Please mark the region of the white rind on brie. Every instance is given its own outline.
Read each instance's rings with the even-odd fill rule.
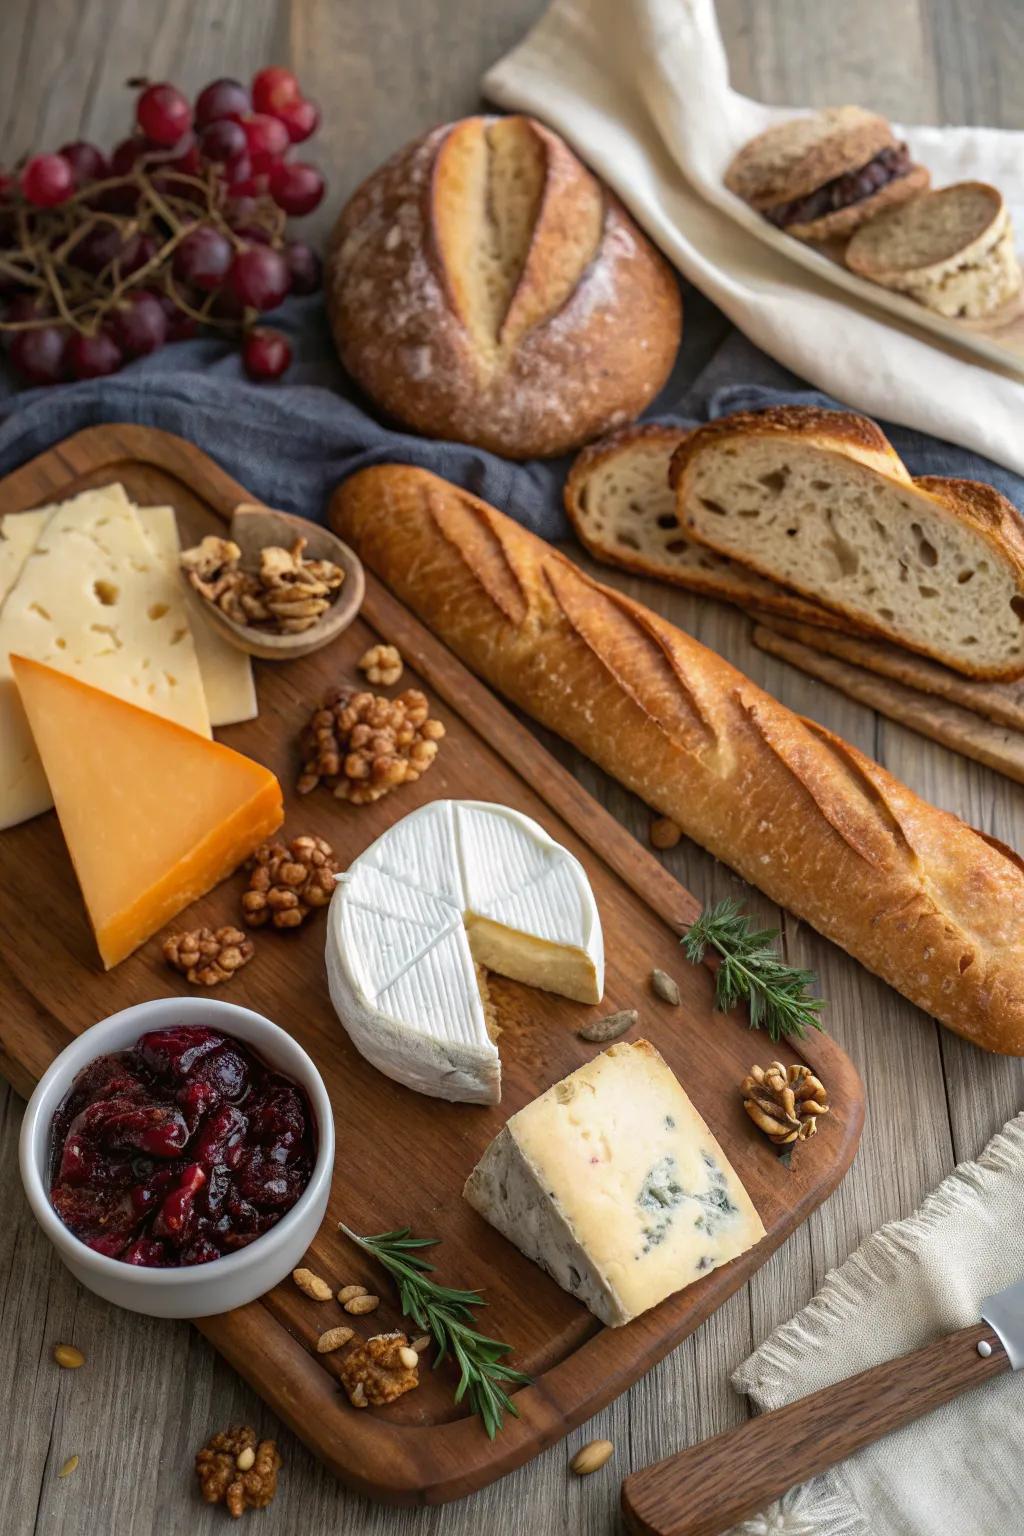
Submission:
[[[417,810],[388,830],[339,877],[329,914],[326,960],[332,1003],[357,1049],[381,1071],[415,1090],[449,1100],[491,1103],[500,1101],[500,1060],[490,1031],[475,966],[585,1002],[599,1002],[603,992],[603,940],[597,907],[582,865],[533,820],[507,807],[482,802],[438,801]]]
[[[718,1144],[659,1053],[645,1040],[612,1046],[519,1111],[491,1143],[465,1185],[465,1199],[496,1228],[606,1324],[620,1326],[755,1245],[766,1234],[752,1202]]]

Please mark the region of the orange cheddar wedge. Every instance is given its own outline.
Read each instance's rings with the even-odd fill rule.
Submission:
[[[235,751],[36,661],[12,654],[11,664],[105,967],[115,966],[175,915],[231,873],[283,822],[282,792],[271,771]]]

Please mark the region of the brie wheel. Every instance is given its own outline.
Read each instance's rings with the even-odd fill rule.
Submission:
[[[500,1101],[500,1064],[476,967],[583,1002],[598,1003],[603,995],[603,939],[595,900],[582,865],[530,818],[505,806],[475,801],[438,801],[420,808],[390,828],[339,877],[329,911],[326,961],[332,1004],[358,1051],[386,1075],[420,1092],[448,1100],[491,1103]]]

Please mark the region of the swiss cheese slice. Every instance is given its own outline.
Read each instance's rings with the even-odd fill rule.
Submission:
[[[608,1325],[621,1325],[758,1243],[766,1233],[752,1201],[718,1144],[658,1051],[646,1039],[612,1046],[516,1113],[487,1149],[465,1186],[465,1198],[494,1226]]]
[[[54,507],[46,507],[30,511],[6,514],[0,520],[0,606],[17,580],[26,559],[33,548]]]
[[[48,809],[51,802],[44,773],[10,673],[9,653],[28,655],[209,737],[210,720],[180,580],[156,554],[120,484],[84,492],[51,511],[0,607],[0,828],[10,826]]]
[[[10,663],[50,788],[105,967],[117,964],[180,911],[228,875],[283,823],[282,791],[274,775],[263,766],[226,747],[29,658],[13,655]]]
[[[229,643],[202,613],[198,595],[193,602],[185,592],[185,601],[211,725],[215,728],[254,719],[258,712],[251,657]],[[136,506],[135,510],[148,540],[159,556],[171,580],[180,584],[180,542],[174,509],[169,506]]]
[[[420,808],[390,828],[341,877],[328,914],[327,974],[335,1009],[358,1050],[385,1074],[419,1091],[450,1100],[497,1102],[500,1097],[500,1064],[476,967],[585,1002],[599,1002],[603,989],[603,952],[600,920],[586,874],[578,861],[531,819],[507,807],[483,802],[439,801]]]
[[[258,713],[251,657],[231,644],[203,617],[198,601],[190,602],[186,591],[186,605],[211,726],[215,728],[250,720]],[[4,515],[0,520],[0,606],[13,586],[55,507]],[[145,534],[171,581],[179,582],[180,542],[174,509],[169,506],[132,506]]]

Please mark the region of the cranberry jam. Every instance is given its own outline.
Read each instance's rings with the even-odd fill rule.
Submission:
[[[50,1201],[61,1220],[81,1240],[96,1251],[133,1265],[167,1267],[205,1263],[240,1249],[273,1227],[298,1199],[311,1178],[316,1154],[313,1115],[303,1089],[289,1078],[271,1069],[240,1041],[205,1027],[177,1026],[143,1035],[131,1049],[98,1057],[79,1072],[53,1118]]]

